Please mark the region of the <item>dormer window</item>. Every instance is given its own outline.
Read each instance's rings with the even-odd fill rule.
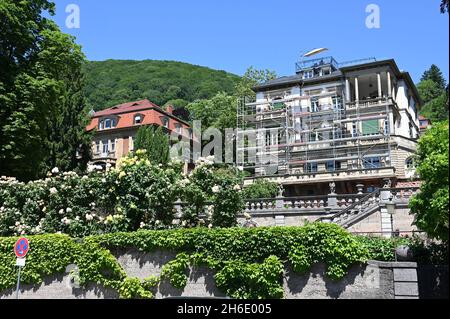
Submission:
[[[134,124],[137,125],[142,124],[143,120],[143,115],[139,114],[138,114],[134,116]]]
[[[169,128],[169,118],[167,117],[161,117],[161,119],[163,127],[168,128]]]
[[[181,132],[181,128],[182,128],[181,124],[177,123],[175,125],[175,131],[180,134]]]
[[[110,129],[116,127],[116,119],[112,118],[106,118],[99,121],[99,129],[101,130],[106,129]]]

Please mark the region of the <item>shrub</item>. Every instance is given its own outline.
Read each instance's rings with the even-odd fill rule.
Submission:
[[[74,237],[82,237],[93,234],[122,231],[132,231],[141,228],[154,229],[171,227],[174,216],[174,203],[180,194],[176,182],[180,177],[180,167],[176,164],[169,164],[167,168],[153,164],[145,157],[145,152],[138,152],[134,156],[123,159],[116,169],[111,169],[104,173],[95,171],[83,176],[73,172],[55,173],[43,180],[32,181],[26,184],[18,182],[14,179],[2,178],[0,182],[0,234],[4,236],[15,235],[53,233],[60,232],[68,234]]]
[[[235,168],[223,167],[214,167],[212,160],[201,158],[196,163],[196,167],[186,179],[179,181],[179,186],[182,191],[182,198],[187,204],[184,208],[182,220],[182,225],[189,227],[205,224],[210,224],[210,227],[231,227],[237,225],[237,214],[243,210],[244,206],[241,189],[242,178]],[[199,218],[206,213],[205,220]],[[209,206],[205,213],[205,205]]]
[[[281,186],[277,183],[259,179],[253,183],[247,186],[243,190],[243,195],[244,199],[250,199],[271,198],[275,198],[278,194]]]

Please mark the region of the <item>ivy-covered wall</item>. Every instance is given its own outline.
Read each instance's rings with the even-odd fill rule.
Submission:
[[[284,268],[288,265],[296,274],[308,273],[313,265],[320,263],[325,264],[325,275],[332,280],[338,280],[344,277],[352,265],[363,264],[369,259],[393,260],[393,249],[399,242],[379,239],[375,246],[370,240],[353,236],[345,230],[334,224],[313,223],[302,227],[242,228],[213,229],[201,228],[152,231],[140,231],[132,233],[116,233],[87,237],[82,240],[72,239],[65,235],[41,235],[29,237],[31,250],[27,258],[27,264],[22,273],[22,283],[27,284],[40,284],[47,276],[64,273],[68,265],[77,265],[78,271],[72,275],[81,286],[93,283],[115,290],[121,298],[151,298],[155,288],[161,280],[169,281],[174,288],[182,288],[187,284],[188,267],[194,265],[206,267],[214,272],[214,281],[218,289],[228,296],[235,298],[284,298],[282,282]],[[143,279],[129,277],[111,251],[132,248],[137,249],[143,252],[154,252],[160,250],[173,252],[175,257],[162,266],[161,276],[153,276]],[[0,238],[0,292],[15,287],[16,277],[15,257],[12,248],[17,238]]]

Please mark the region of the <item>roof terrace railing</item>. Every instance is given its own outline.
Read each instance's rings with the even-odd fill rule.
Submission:
[[[299,72],[304,70],[318,67],[326,65],[331,65],[335,67],[336,69],[338,68],[338,64],[336,60],[332,57],[330,57],[332,56],[328,57],[313,59],[302,61],[296,63],[296,72]]]
[[[336,69],[349,66],[367,63],[375,62],[377,61],[375,57],[372,57],[354,60],[342,62],[343,63],[339,63],[332,57],[330,56],[328,57],[312,59],[301,61],[296,63],[296,73],[309,69],[323,66],[324,65],[332,65]]]

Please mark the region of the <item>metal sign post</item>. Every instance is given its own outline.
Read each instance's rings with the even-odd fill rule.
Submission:
[[[18,239],[14,247],[14,251],[16,256],[17,256],[16,265],[17,266],[19,267],[18,271],[18,275],[16,293],[16,299],[18,299],[19,298],[20,282],[21,269],[25,266],[25,257],[27,254],[29,250],[29,244],[28,239],[22,237]]]

